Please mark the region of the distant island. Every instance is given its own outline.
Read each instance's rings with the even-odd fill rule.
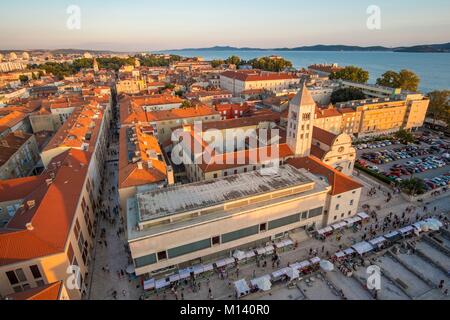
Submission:
[[[361,51],[396,52],[426,53],[450,53],[450,43],[441,44],[421,45],[406,47],[398,47],[392,48],[380,46],[371,46],[367,47],[342,45],[323,45],[305,46],[290,48],[259,48],[243,47],[221,46],[217,46],[205,48],[188,48],[172,50],[164,50],[167,51],[247,51],[251,50],[262,51]]]

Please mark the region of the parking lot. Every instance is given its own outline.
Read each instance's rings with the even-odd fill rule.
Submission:
[[[450,141],[440,138],[434,138],[421,136],[416,143],[412,144],[406,145],[394,140],[389,140],[357,145],[357,156],[359,164],[364,167],[387,177],[390,181],[399,183],[412,177],[421,179],[425,182],[427,191],[443,187],[450,185],[450,156],[449,151]]]

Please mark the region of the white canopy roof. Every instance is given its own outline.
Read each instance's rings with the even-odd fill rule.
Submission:
[[[247,259],[250,258],[254,257],[256,255],[254,251],[247,251],[245,255]]]
[[[236,250],[233,255],[233,257],[237,259],[239,261],[240,261],[246,258],[246,256],[245,252],[237,250]]]
[[[342,251],[338,251],[340,252],[336,252],[335,255],[337,258],[342,258],[346,256],[346,254]]]
[[[322,235],[329,232],[332,232],[333,230],[332,228],[328,226],[328,227],[321,229],[317,231],[318,233],[318,234]]]
[[[412,226],[408,226],[406,227],[405,227],[399,230],[400,233],[405,234],[409,233],[414,231],[414,228]]]
[[[299,277],[299,273],[298,269],[295,269],[291,267],[292,268],[287,268],[286,274],[290,279],[291,280],[298,279]]]
[[[365,242],[361,242],[354,245],[352,247],[357,253],[361,255],[368,252],[372,251],[374,249],[372,245],[370,243],[363,241]]]
[[[384,237],[380,236],[382,237],[378,237],[369,241],[370,244],[374,246],[381,244],[386,241],[387,241]]]
[[[250,292],[250,288],[247,283],[245,279],[242,279],[235,282],[234,283],[235,289],[239,296],[246,295],[248,295]]]
[[[154,278],[144,281],[144,290],[151,290],[155,288],[155,282],[156,282]]]
[[[271,279],[270,275],[266,275],[252,280],[250,281],[252,285],[256,287],[260,290],[264,291],[268,291],[270,290],[272,286]]]
[[[190,268],[186,268],[186,269],[179,270],[179,275],[181,280],[184,279],[189,278],[191,274],[191,272],[192,272]]]
[[[356,215],[362,219],[366,219],[370,218],[370,216],[364,212],[360,212],[362,213],[359,213]]]
[[[258,255],[262,255],[266,253],[266,249],[264,248],[258,248],[255,250]]]
[[[275,245],[277,248],[281,248],[291,245],[295,244],[294,243],[291,239],[286,239],[288,240],[284,240],[275,244]]]
[[[192,268],[195,275],[196,275],[200,274],[204,272],[204,266],[202,265],[197,265]]]
[[[160,279],[155,282],[155,289],[160,289],[168,286],[169,285],[171,284],[165,280],[167,279]]]
[[[327,260],[323,260],[320,262],[320,266],[322,270],[329,272],[334,270],[334,264]]]
[[[311,259],[310,258],[310,262],[313,264],[315,264],[320,263],[321,259],[319,257],[315,257]]]
[[[350,225],[353,224],[362,220],[359,216],[354,216],[356,217],[352,217],[344,220]]]
[[[213,264],[211,262],[210,264],[204,265],[203,268],[203,272],[206,272],[214,270]]]
[[[272,273],[272,277],[275,278],[282,277],[280,276],[287,275],[288,269],[292,269],[290,268],[285,268],[278,270]]]
[[[392,238],[400,234],[399,233],[398,231],[391,231],[393,232],[389,232],[389,233],[384,235],[385,238]]]
[[[348,248],[343,251],[346,255],[350,255],[354,253],[355,251],[355,250],[351,248]]]
[[[338,230],[343,228],[347,226],[347,222],[340,222],[338,223],[331,226],[331,228],[335,229],[333,230]]]
[[[275,250],[275,247],[272,245],[268,245],[265,249],[267,254],[268,253],[269,253]]]
[[[175,274],[175,275],[170,276],[169,280],[171,284],[172,283],[180,280],[180,276],[179,274]]]
[[[235,263],[235,259],[233,258],[228,258],[220,260],[215,263],[218,268],[229,265]]]

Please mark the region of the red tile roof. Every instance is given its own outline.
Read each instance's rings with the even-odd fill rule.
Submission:
[[[317,127],[314,127],[313,130],[313,136],[312,138],[321,142],[329,146],[333,145],[334,142],[337,137],[337,135],[333,133],[322,129]]]
[[[337,195],[354,190],[362,188],[363,186],[348,176],[347,176],[330,166],[324,163],[317,158],[313,156],[308,157],[292,158],[287,161],[287,163],[299,169],[303,168],[311,172],[311,173],[323,176],[327,178],[328,182],[332,187],[331,195]]]
[[[51,161],[48,168],[43,174],[48,180],[55,174],[51,184],[43,183],[26,196],[23,203],[23,207],[19,208],[13,217],[0,233],[0,265],[6,265],[50,255],[64,252],[81,194],[87,174],[91,153],[73,149],[60,154]]]
[[[63,286],[63,282],[59,281],[54,283],[34,288],[21,292],[12,294],[7,296],[5,300],[41,300],[52,301],[60,299],[61,290]]]
[[[258,70],[251,70],[247,71],[227,71],[221,74],[222,76],[246,82],[261,81],[286,80],[288,80],[299,79],[291,74],[285,73],[263,72]]]

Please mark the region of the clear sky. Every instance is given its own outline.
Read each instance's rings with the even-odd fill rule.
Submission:
[[[243,46],[267,48],[276,47],[288,47],[319,44],[376,45],[393,46],[450,42],[450,0],[318,0],[121,0],[0,0],[0,49],[72,48],[135,51],[200,47],[219,45]],[[69,16],[66,12],[68,5],[78,5],[81,10],[81,30],[70,30],[65,26]],[[378,5],[381,10],[381,30],[369,30],[366,26],[368,15],[366,11],[369,5]]]

